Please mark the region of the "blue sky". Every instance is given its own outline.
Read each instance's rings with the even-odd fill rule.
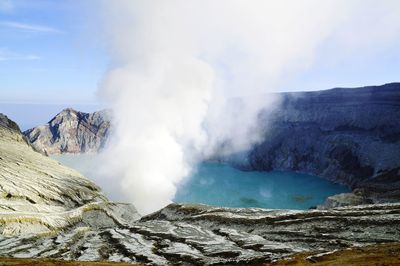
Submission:
[[[83,5],[80,1],[6,0],[0,0],[0,78],[1,102],[58,103],[91,103],[96,101],[95,95],[98,82],[105,69],[107,63],[106,58],[101,46],[89,35],[94,31],[89,30],[90,24],[88,17],[88,0]]]
[[[0,102],[76,104],[94,103],[97,101],[96,92],[98,84],[107,66],[107,56],[99,35],[102,28],[95,25],[96,1],[50,0],[0,0]],[[348,58],[337,59],[337,47],[327,42],[320,47],[314,62],[311,67],[284,83],[279,89],[283,91],[313,90],[324,89],[340,86],[349,87],[368,85],[376,85],[399,80],[400,58],[399,43],[394,43],[385,49],[373,52],[366,57],[364,52],[357,57],[357,50]]]
[[[97,87],[108,66],[108,59],[102,38],[102,31],[96,12],[99,1],[49,0],[0,0],[0,112],[7,112],[13,116],[22,117],[21,109],[37,108],[37,104],[53,104],[43,116],[37,116],[24,124],[31,124],[47,121],[57,108],[75,106],[85,111],[92,111],[98,102],[96,95]],[[309,67],[284,81],[276,90],[285,91],[317,90],[335,87],[352,87],[381,84],[399,81],[400,57],[400,38],[394,38],[386,45],[379,44],[374,36],[369,36],[366,28],[365,38],[366,48],[342,51],[341,44],[328,40],[318,47],[313,63]],[[374,40],[373,45],[378,47],[367,47],[369,38]],[[10,103],[15,104],[15,108],[10,107]]]

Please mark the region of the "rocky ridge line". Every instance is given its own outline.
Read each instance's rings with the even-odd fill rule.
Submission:
[[[85,153],[96,153],[105,146],[110,129],[110,111],[106,110],[90,113],[80,112],[69,108],[63,110],[47,123],[47,124],[30,129],[23,133],[35,148],[48,154],[55,154],[70,153],[74,154]]]

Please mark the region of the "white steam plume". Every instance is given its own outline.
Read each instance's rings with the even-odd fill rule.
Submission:
[[[255,120],[261,108],[271,106],[274,99],[265,94],[277,89],[286,78],[305,69],[311,64],[318,46],[327,38],[335,34],[338,27],[342,27],[356,6],[362,5],[366,1],[354,1],[351,5],[346,1],[324,1],[208,0],[172,0],[168,1],[154,0],[119,0],[102,2],[102,16],[109,46],[111,65],[101,85],[100,94],[112,103],[114,114],[114,133],[106,153],[105,171],[121,184],[122,190],[132,201],[141,213],[149,213],[169,203],[175,194],[176,186],[191,170],[192,165],[201,159],[212,154],[221,142],[230,142],[230,152],[242,150],[259,141],[261,137]],[[236,109],[229,102],[230,98],[242,99],[240,109]]]

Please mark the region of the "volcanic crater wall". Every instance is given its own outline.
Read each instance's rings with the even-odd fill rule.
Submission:
[[[265,124],[265,140],[244,154],[234,156],[224,159],[242,169],[267,171],[272,170],[288,170],[309,173],[355,188],[367,189],[372,194],[377,193],[386,200],[399,197],[400,175],[400,83],[392,83],[381,86],[375,86],[349,89],[341,88],[315,92],[289,93],[282,94],[282,102],[273,114],[260,114],[260,123]]]

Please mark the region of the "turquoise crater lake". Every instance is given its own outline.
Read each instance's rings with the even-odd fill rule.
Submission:
[[[232,207],[255,207],[279,209],[306,209],[323,203],[328,196],[340,193],[349,192],[350,190],[344,186],[332,183],[324,179],[310,175],[291,172],[284,172],[274,171],[270,172],[242,171],[234,168],[228,165],[215,163],[203,163],[198,167],[197,171],[182,184],[178,188],[174,201],[176,202],[195,203],[201,203],[215,206]]]
[[[225,164],[213,163],[201,163],[191,177],[186,178],[178,187],[177,192],[173,201],[180,203],[201,203],[215,206],[226,207],[255,207],[279,209],[306,209],[323,203],[327,197],[336,194],[351,191],[344,186],[332,183],[324,179],[314,176],[292,172],[284,172],[274,171],[272,172],[242,171]],[[76,169],[102,187],[112,200],[126,201],[119,192],[117,182],[112,182],[95,171],[98,167],[98,163],[95,155],[60,155],[52,157],[66,165]]]

